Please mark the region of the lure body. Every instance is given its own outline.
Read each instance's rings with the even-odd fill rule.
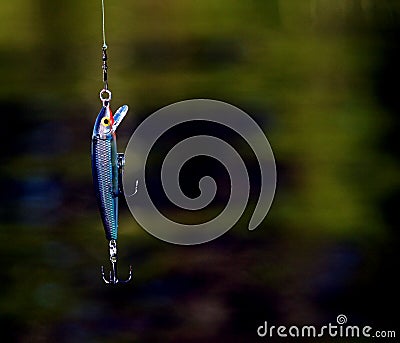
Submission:
[[[123,154],[117,154],[116,134],[115,131],[127,112],[129,108],[125,105],[118,109],[113,117],[109,104],[105,103],[99,113],[95,122],[92,137],[91,149],[92,173],[96,197],[106,237],[108,241],[117,240],[118,232],[118,198],[122,189],[121,179],[123,164]]]

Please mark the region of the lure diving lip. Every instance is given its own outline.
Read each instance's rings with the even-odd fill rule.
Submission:
[[[120,281],[117,277],[117,249],[118,227],[118,199],[122,192],[122,173],[124,162],[124,154],[117,153],[116,135],[116,131],[119,125],[128,112],[128,106],[124,105],[119,108],[113,116],[109,105],[109,101],[104,101],[101,109],[96,119],[93,130],[91,146],[92,174],[96,197],[105,233],[106,238],[109,242],[109,249],[111,265],[112,269],[110,273],[109,279],[106,279],[103,266],[102,271],[103,280],[107,283],[115,284],[122,282],[128,282],[132,276],[132,269],[130,265],[129,278],[125,281]]]

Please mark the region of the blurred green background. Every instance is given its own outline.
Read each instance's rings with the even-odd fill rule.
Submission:
[[[129,285],[112,288],[104,286],[100,278],[100,264],[108,265],[108,252],[92,188],[89,151],[92,126],[100,107],[98,93],[101,88],[101,9],[99,0],[79,1],[19,0],[3,2],[0,11],[0,100],[3,113],[0,216],[1,257],[0,314],[4,340],[23,342],[244,342],[260,341],[255,332],[264,320],[277,325],[334,323],[338,314],[346,314],[350,324],[370,325],[376,329],[394,329],[398,296],[398,255],[399,151],[400,2],[385,0],[310,0],[188,1],[106,0],[106,25],[109,48],[109,79],[114,108],[126,102],[132,110],[119,130],[119,146],[121,152],[136,126],[156,109],[177,101],[192,98],[211,98],[228,102],[252,114],[267,134],[277,160],[278,182],[275,201],[261,228],[251,233],[245,229],[250,212],[229,233],[208,244],[186,248],[160,242],[138,227],[126,207],[122,204],[119,245],[121,278],[126,274],[129,262],[134,266],[134,280]],[[330,342],[327,336],[317,341]]]

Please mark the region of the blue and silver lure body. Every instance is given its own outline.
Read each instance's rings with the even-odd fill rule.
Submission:
[[[128,111],[128,107],[125,105],[118,109],[114,117],[112,114],[109,105],[103,106],[97,118],[93,129],[91,155],[92,159],[92,170],[94,186],[98,204],[107,240],[117,240],[118,230],[118,198],[121,192],[120,177],[123,165],[123,154],[117,154],[116,135],[115,131],[121,121]]]
[[[116,275],[117,248],[116,243],[118,236],[118,199],[122,191],[122,171],[124,163],[124,154],[117,154],[116,136],[115,132],[122,120],[128,112],[128,106],[125,105],[119,108],[114,116],[109,106],[109,102],[105,101],[102,108],[99,113],[95,122],[92,137],[91,149],[92,171],[94,186],[98,205],[105,232],[106,239],[109,241],[110,255],[110,260],[112,264],[112,269],[109,280],[105,279],[103,267],[102,268],[103,278],[105,282],[114,284],[120,282]],[[128,282],[131,278],[131,270],[130,271]]]

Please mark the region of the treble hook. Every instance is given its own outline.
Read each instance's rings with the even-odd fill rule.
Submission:
[[[110,240],[109,243],[110,260],[111,264],[111,268],[112,268],[109,274],[109,279],[107,280],[105,276],[104,270],[104,266],[101,266],[101,271],[104,282],[108,284],[126,283],[130,281],[132,276],[132,266],[129,266],[129,275],[127,280],[123,281],[119,280],[117,276],[117,245],[116,240]]]

